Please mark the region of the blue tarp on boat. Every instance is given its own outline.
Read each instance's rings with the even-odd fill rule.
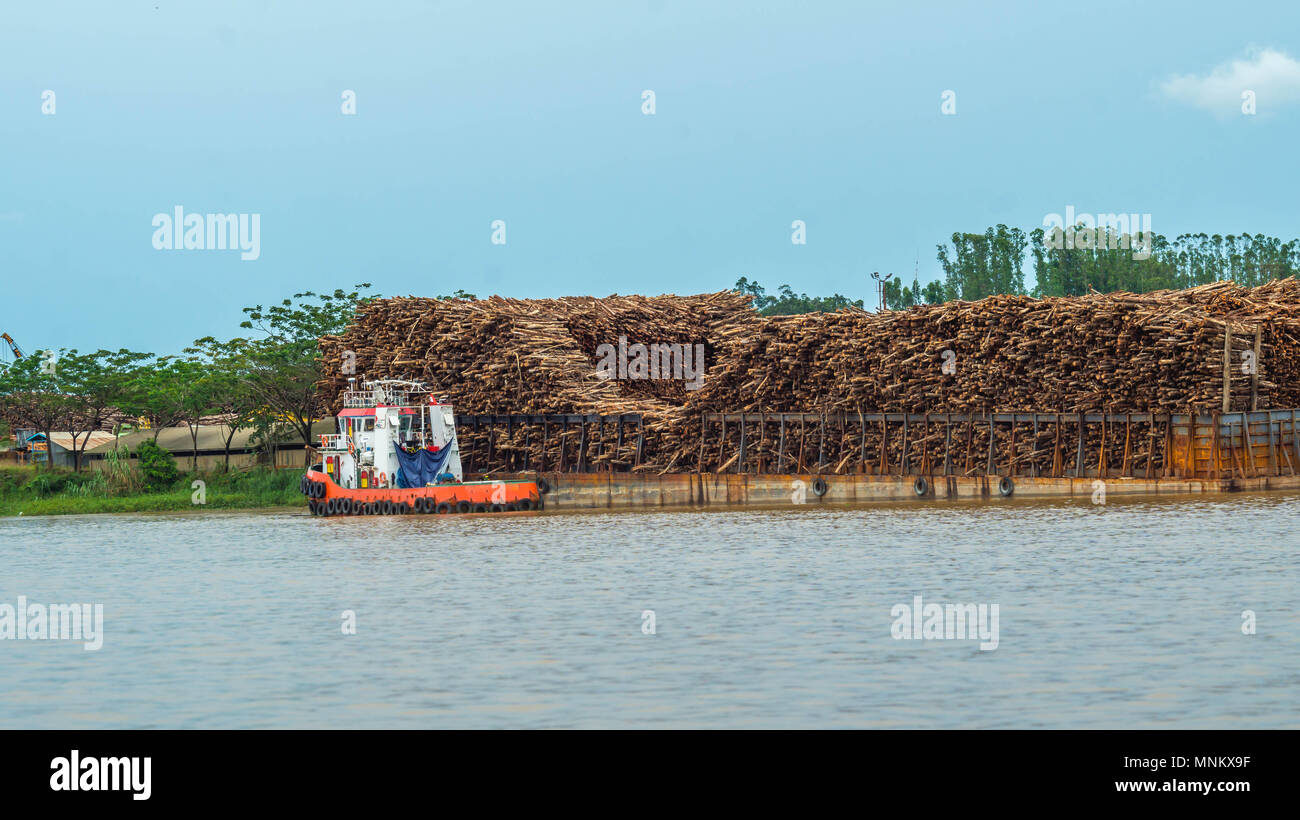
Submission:
[[[451,447],[444,447],[436,453],[423,448],[412,454],[407,452],[395,441],[394,445],[400,466],[396,478],[396,486],[400,488],[411,488],[422,487],[436,482],[437,476],[442,473],[451,452]]]

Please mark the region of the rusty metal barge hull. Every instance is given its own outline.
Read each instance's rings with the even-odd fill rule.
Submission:
[[[1300,476],[1268,476],[1253,478],[1217,479],[1070,478],[1012,477],[1010,493],[1003,495],[1005,476],[897,476],[782,474],[684,474],[644,475],[609,473],[557,473],[544,473],[546,511],[734,506],[777,506],[889,502],[912,503],[939,500],[985,500],[996,503],[1011,499],[1076,499],[1086,502],[1098,500],[1097,492],[1104,489],[1106,499],[1148,496],[1182,496],[1267,490],[1300,491]],[[825,493],[819,496],[812,491],[818,477],[825,482]],[[923,489],[917,482],[918,477],[925,481]]]

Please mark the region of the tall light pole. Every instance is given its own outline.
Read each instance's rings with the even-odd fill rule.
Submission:
[[[886,301],[885,298],[885,283],[892,278],[893,274],[887,274],[882,278],[878,271],[871,274],[873,278],[877,281],[877,288],[879,300],[879,312],[884,312]]]

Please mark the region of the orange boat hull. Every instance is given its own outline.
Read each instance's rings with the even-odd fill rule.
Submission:
[[[302,490],[308,496],[309,508],[314,514],[334,515],[387,514],[391,512],[436,513],[495,512],[519,510],[537,510],[542,508],[541,494],[536,481],[524,480],[453,483],[417,488],[345,488],[337,484],[328,474],[310,469],[305,475]]]

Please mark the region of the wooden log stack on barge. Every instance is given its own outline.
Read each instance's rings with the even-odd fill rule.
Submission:
[[[1140,420],[1173,414],[1217,413],[1300,406],[1300,282],[1288,278],[1252,289],[1225,282],[1179,291],[1037,299],[1009,295],[878,313],[855,310],[777,317],[758,316],[743,295],[727,292],[694,296],[454,300],[395,298],[370,303],[346,333],[320,341],[329,376],[320,386],[332,401],[346,385],[345,362],[367,377],[414,378],[430,382],[465,414],[573,414],[575,423],[499,424],[462,433],[482,472],[545,469],[680,471],[914,472],[940,465],[970,475],[994,467],[1024,475],[1122,471],[1160,474],[1171,466],[1170,431]],[[604,379],[597,371],[598,347],[622,338],[630,344],[703,344],[706,352],[702,388],[692,391],[680,380]],[[771,422],[732,424],[705,424],[707,414],[773,413]],[[994,423],[980,421],[1007,412],[1038,414]],[[1054,424],[1040,414],[1073,414],[1074,421]],[[1138,417],[1139,432],[1115,419]],[[867,425],[866,414],[896,414]],[[613,419],[635,416],[635,431]],[[780,413],[802,415],[781,426]],[[1062,444],[1062,427],[1074,427]],[[952,414],[967,420],[954,428]]]

